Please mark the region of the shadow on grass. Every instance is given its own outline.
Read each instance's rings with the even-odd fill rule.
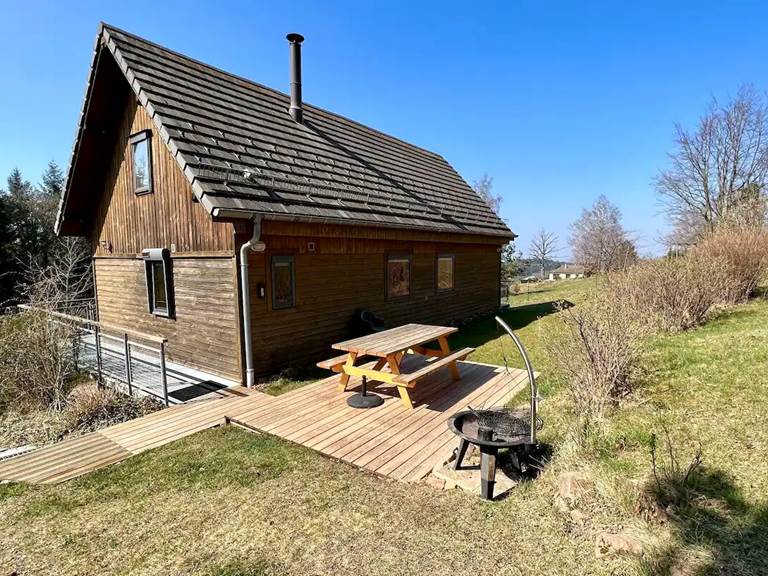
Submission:
[[[499,315],[513,330],[518,331],[541,318],[555,313],[562,309],[574,306],[570,302],[563,300],[511,307],[502,311]],[[451,348],[456,349],[466,347],[478,347],[499,337],[503,332],[493,317],[487,317],[472,322],[461,328],[459,332],[450,337]]]
[[[676,528],[682,542],[663,551],[657,557],[648,559],[647,569],[653,574],[684,574],[688,576],[703,576],[711,574],[768,574],[768,508],[763,504],[754,504],[746,500],[725,471],[702,468],[692,477],[691,496],[669,513],[669,522]],[[686,556],[684,549],[689,546],[706,548],[712,556],[705,561],[697,561]],[[664,504],[653,484],[648,486],[647,492]]]

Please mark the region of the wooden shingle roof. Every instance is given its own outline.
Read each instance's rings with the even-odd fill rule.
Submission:
[[[304,123],[296,123],[288,113],[289,97],[283,93],[227,73],[110,26],[101,25],[93,66],[105,48],[111,54],[180,166],[199,200],[215,218],[244,217],[256,213],[271,218],[319,221],[513,237],[508,227],[454,170],[443,157],[317,107],[304,103]],[[67,218],[66,199],[72,192],[72,165],[58,223]],[[77,142],[72,163],[77,162]]]

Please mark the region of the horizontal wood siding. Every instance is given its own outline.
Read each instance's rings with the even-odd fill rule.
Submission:
[[[286,366],[306,364],[332,354],[331,344],[349,337],[352,318],[356,309],[367,308],[384,318],[388,328],[411,322],[443,324],[494,311],[499,307],[499,245],[468,244],[322,237],[318,236],[297,237],[269,235],[262,237],[268,247],[265,254],[251,254],[249,258],[249,281],[251,289],[252,331],[256,372],[264,376]],[[295,256],[296,307],[272,311],[270,260],[276,254],[291,254]],[[386,254],[412,254],[411,295],[404,298],[389,299],[386,295]],[[439,252],[455,255],[454,290],[442,292],[436,291],[436,257]],[[258,284],[266,286],[266,298],[258,298]],[[315,242],[315,253],[309,253],[307,244]]]
[[[156,317],[148,312],[144,262],[135,258],[95,258],[95,270],[99,317],[101,321],[131,328],[142,332],[164,336],[168,339],[168,355],[170,360],[241,381],[239,331],[235,262],[234,258],[174,257],[172,264],[176,313],[174,319]]]
[[[90,238],[96,255],[116,255],[137,254],[146,248],[174,247],[178,253],[211,252],[232,252],[234,243],[232,223],[213,222],[202,206],[194,201],[191,186],[160,136],[147,112],[132,97],[126,105],[125,113],[118,131],[115,149],[100,200],[94,213],[94,227]],[[153,179],[153,193],[137,196],[133,190],[130,135],[143,130],[151,130],[151,152]]]

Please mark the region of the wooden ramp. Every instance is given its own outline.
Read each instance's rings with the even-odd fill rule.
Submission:
[[[360,380],[351,379],[347,392],[340,392],[338,375],[275,398],[268,406],[241,404],[227,415],[231,422],[257,431],[271,434],[316,450],[329,457],[343,461],[377,474],[403,481],[418,481],[428,474],[437,462],[448,457],[457,444],[456,436],[448,430],[446,421],[450,415],[470,405],[474,408],[502,405],[527,386],[527,375],[525,371],[469,362],[459,362],[462,380],[454,382],[447,370],[424,379],[415,393],[413,410],[406,408],[400,400],[396,388],[381,385],[372,389],[385,398],[384,404],[376,408],[364,410],[350,408],[345,401],[360,384]]]
[[[140,418],[32,451],[0,462],[0,482],[55,483],[71,479],[106,466],[147,450],[163,445],[202,430],[224,424],[226,412],[238,409],[238,404],[255,403],[262,405],[275,399],[267,395],[248,391],[245,395],[170,407]]]
[[[402,403],[395,388],[373,383],[372,390],[385,398],[384,404],[374,409],[364,410],[350,408],[345,401],[361,383],[358,379],[351,379],[346,393],[339,390],[337,375],[276,397],[240,388],[244,395],[170,407],[147,416],[0,461],[0,481],[52,483],[68,480],[153,448],[161,446],[199,431],[231,422],[251,430],[271,434],[380,475],[404,481],[416,481],[424,477],[440,459],[446,458],[457,444],[455,436],[447,429],[446,420],[453,413],[470,405],[475,408],[504,404],[527,385],[527,375],[525,371],[469,362],[459,362],[462,379],[454,383],[448,371],[438,372],[423,380],[414,396],[414,409],[407,409]]]

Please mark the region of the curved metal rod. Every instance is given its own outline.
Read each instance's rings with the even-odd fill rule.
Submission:
[[[530,444],[536,444],[537,405],[538,401],[537,386],[532,366],[526,351],[522,343],[518,337],[503,319],[496,315],[495,320],[511,337],[521,354],[527,370],[530,387],[531,396],[530,407],[531,416],[530,435]]]

